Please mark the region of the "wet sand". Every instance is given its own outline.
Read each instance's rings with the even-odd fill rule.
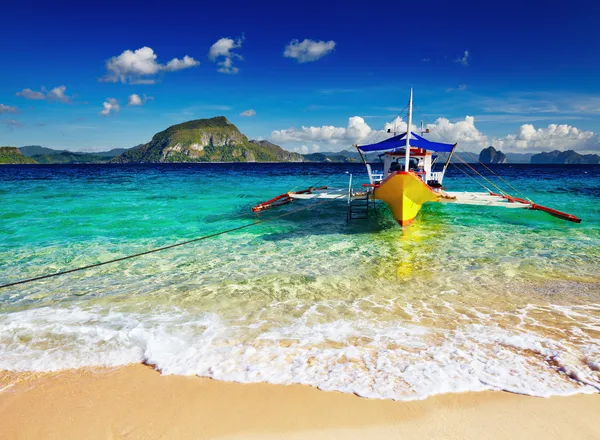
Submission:
[[[600,438],[600,394],[565,397],[538,398],[501,392],[466,393],[436,396],[423,401],[397,402],[386,400],[373,400],[336,392],[324,392],[308,386],[297,385],[245,384],[231,383],[196,377],[162,376],[151,368],[142,364],[110,369],[82,369],[40,374],[0,372],[0,439],[62,439],[184,439],[334,439],[394,438],[413,439],[433,438],[448,439],[596,439]]]

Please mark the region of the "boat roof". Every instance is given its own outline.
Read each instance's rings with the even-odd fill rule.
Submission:
[[[376,143],[369,143],[357,146],[362,152],[385,151],[392,151],[404,149],[406,145],[406,132],[392,137]],[[430,141],[412,132],[409,141],[409,146],[436,152],[451,152],[456,145]]]

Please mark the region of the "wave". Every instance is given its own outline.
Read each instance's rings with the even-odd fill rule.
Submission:
[[[257,313],[232,319],[208,312],[195,313],[177,308],[155,310],[148,313],[134,313],[97,307],[87,308],[72,306],[67,308],[47,307],[0,315],[0,369],[15,371],[47,371],[94,366],[115,366],[141,362],[153,365],[162,374],[195,375],[236,382],[268,382],[278,384],[303,384],[373,398],[404,400],[422,399],[440,393],[490,390],[502,390],[535,396],[565,395],[600,392],[600,307],[594,305],[587,307],[552,306],[544,309],[534,306],[519,311],[526,323],[540,327],[534,332],[523,327],[503,328],[485,312],[479,312],[478,319],[466,319],[451,329],[439,328],[419,322],[428,305],[404,305],[409,320],[372,319],[376,314],[367,315],[364,303],[350,319],[326,319],[326,309],[341,306],[332,302],[308,305],[287,301],[273,303]],[[542,312],[578,318],[585,325],[573,325],[571,338],[562,340],[551,335],[559,329],[531,320]],[[391,307],[390,304],[371,304],[375,307]],[[299,308],[292,318],[288,311]],[[282,316],[277,322],[272,316]]]

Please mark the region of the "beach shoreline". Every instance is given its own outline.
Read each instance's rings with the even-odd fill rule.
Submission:
[[[30,373],[0,372],[0,439],[204,439],[289,438],[293,439],[366,438],[437,438],[456,439],[485,438],[517,440],[542,436],[546,438],[577,439],[600,438],[600,395],[595,394],[540,398],[495,391],[472,392],[440,395],[417,401],[398,401],[361,398],[350,394],[323,391],[304,385],[241,384],[191,376],[162,375],[148,366],[140,364],[111,368],[90,368],[44,373]]]

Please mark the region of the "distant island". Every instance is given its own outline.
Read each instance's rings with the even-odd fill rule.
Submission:
[[[551,152],[544,152],[536,154],[524,154],[512,153],[505,154],[491,146],[480,151],[479,161],[485,164],[520,163],[543,164],[600,164],[600,156],[595,154],[580,154],[572,150],[563,151],[555,150]],[[525,157],[528,159],[526,163],[518,160]],[[509,160],[512,156],[516,160]]]
[[[23,155],[19,149],[15,147],[8,147],[0,147],[0,164],[34,164],[38,162],[29,157]]]
[[[301,154],[289,152],[278,146],[267,141],[251,141],[223,116],[213,118],[194,120],[172,126],[154,135],[150,142],[128,150],[112,159],[111,163],[166,163],[189,162],[300,162],[304,161]]]
[[[171,126],[153,136],[150,142],[130,148],[119,148],[97,152],[75,152],[64,149],[60,150],[34,145],[19,147],[0,147],[0,164],[90,164],[113,163],[122,164],[218,162],[309,162],[358,163],[362,161],[360,155],[354,151],[328,152],[318,152],[307,154],[290,152],[277,145],[265,140],[249,140],[237,127],[222,116],[211,118],[194,120]],[[472,163],[479,161],[486,164],[524,163],[541,164],[600,164],[600,156],[595,154],[580,154],[572,150],[546,152],[537,154],[527,153],[504,153],[490,146],[481,151],[478,157],[473,153],[460,152],[454,153],[459,160]],[[377,154],[366,156],[368,162],[378,162]]]
[[[482,150],[479,155],[479,162],[490,164],[502,164],[507,162],[507,158],[505,154],[500,151],[497,151],[493,146],[489,146],[489,147]]]

